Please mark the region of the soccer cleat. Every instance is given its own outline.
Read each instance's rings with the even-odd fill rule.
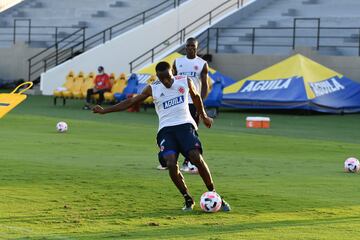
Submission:
[[[180,169],[180,171],[185,172],[189,172],[190,170],[188,166],[187,165],[183,165]]]
[[[169,168],[165,167],[161,166],[163,165],[158,165],[157,168],[159,170],[166,170]]]
[[[91,110],[91,108],[87,105],[86,105],[81,109],[86,110]]]
[[[223,199],[222,198],[221,211],[227,212],[231,211],[231,207],[230,207],[229,203],[228,203]]]
[[[195,203],[193,199],[191,198],[189,198],[185,200],[184,207],[181,209],[184,211],[192,211],[194,207]]]
[[[187,171],[190,173],[194,174],[198,174],[198,168],[194,165],[189,162],[188,165],[187,164],[189,170]]]

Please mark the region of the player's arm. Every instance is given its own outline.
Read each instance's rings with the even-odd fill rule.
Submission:
[[[203,120],[204,125],[209,128],[212,126],[213,120],[212,118],[208,117],[204,108],[204,107],[201,96],[200,95],[196,90],[194,85],[192,81],[188,77],[187,82],[188,80],[189,92],[191,97],[196,108],[197,112],[202,120]]]
[[[177,74],[176,61],[176,59],[173,63],[172,70],[173,75],[176,76]]]
[[[204,99],[207,97],[208,93],[209,86],[208,85],[208,79],[207,81],[208,75],[208,65],[205,61],[205,63],[202,70],[200,74],[201,82],[201,98]]]
[[[136,104],[141,103],[147,98],[150,96],[152,96],[152,90],[150,86],[151,85],[149,85],[145,87],[141,94],[136,95],[135,97],[129,98],[118,103],[110,107],[106,108],[102,108],[102,107],[98,105],[93,108],[92,111],[95,113],[104,114],[113,112],[122,111],[127,109],[132,106]]]

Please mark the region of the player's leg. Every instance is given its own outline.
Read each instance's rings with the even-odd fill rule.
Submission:
[[[190,123],[189,125],[184,126],[177,134],[177,138],[182,139],[180,147],[182,153],[189,157],[190,162],[196,166],[201,177],[209,192],[210,191],[215,191],[215,186],[208,166],[202,155],[202,148],[201,143],[198,137],[195,133],[195,130]],[[227,202],[222,199],[222,211],[229,211],[231,210],[230,206]]]
[[[194,104],[189,104],[189,107],[190,113],[196,124],[199,125],[199,116],[197,112],[196,108]],[[189,158],[188,160],[186,156],[183,163],[181,170],[185,172],[189,172],[190,171],[189,166],[189,161],[190,163]],[[196,135],[198,135],[197,132],[196,133],[195,131]]]
[[[190,150],[188,155],[191,162],[193,164],[197,167],[200,175],[209,191],[215,191],[215,189],[211,174],[207,164],[203,158],[202,154],[201,154],[199,149],[194,149]],[[229,204],[223,199],[222,198],[222,203],[221,210],[224,211],[231,211],[231,208]]]
[[[210,171],[207,164],[204,160],[201,154],[199,149],[193,149],[189,151],[188,155],[190,162],[198,168],[198,171],[205,184],[209,191],[213,191],[215,190],[214,185]]]
[[[183,210],[192,210],[194,206],[194,201],[189,192],[187,187],[183,176],[179,170],[179,167],[177,162],[178,158],[178,152],[179,152],[177,143],[171,131],[168,131],[168,129],[162,129],[158,134],[157,139],[158,145],[160,149],[159,157],[161,162],[165,162],[169,172],[169,175],[172,181],[184,198],[185,202]]]

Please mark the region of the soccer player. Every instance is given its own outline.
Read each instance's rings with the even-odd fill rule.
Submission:
[[[191,116],[188,105],[189,93],[205,126],[210,128],[214,120],[209,118],[206,113],[200,95],[196,90],[193,83],[185,76],[172,76],[171,67],[167,62],[161,62],[156,65],[156,72],[158,79],[151,84],[145,87],[141,94],[112,106],[105,109],[98,105],[93,108],[93,112],[101,114],[125,110],[135,104],[139,104],[151,95],[153,97],[156,111],[159,119],[159,125],[157,137],[157,142],[160,149],[159,157],[166,162],[169,172],[170,177],[175,185],[183,196],[185,200],[183,210],[187,211],[193,209],[195,203],[189,192],[179,168],[177,161],[179,153],[187,157],[198,169],[200,175],[209,191],[215,191],[214,184],[208,167],[202,156],[202,149],[200,141],[195,133],[197,125]],[[222,211],[230,211],[230,205],[222,200]]]
[[[185,46],[186,56],[178,58],[174,61],[173,66],[173,75],[184,75],[189,77],[193,82],[195,88],[198,93],[200,93],[202,100],[205,99],[208,93],[208,88],[209,88],[207,79],[208,75],[208,65],[206,61],[201,58],[197,56],[198,46],[198,41],[194,38],[188,38]],[[189,98],[189,107],[191,115],[197,124],[199,124],[199,116],[193,102],[191,98]],[[192,168],[191,164],[189,164],[189,160],[185,157],[181,170],[186,172],[190,171],[189,167]]]

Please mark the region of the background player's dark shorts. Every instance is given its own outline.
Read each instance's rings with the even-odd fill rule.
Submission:
[[[201,143],[192,124],[189,123],[185,124],[175,126],[167,127],[160,130],[157,135],[157,143],[160,149],[159,156],[159,160],[160,164],[164,167],[166,166],[166,162],[163,158],[163,155],[169,153],[174,153],[178,155],[180,153],[186,157],[188,156],[189,151],[195,149],[199,149],[200,153],[202,153],[202,148]]]

